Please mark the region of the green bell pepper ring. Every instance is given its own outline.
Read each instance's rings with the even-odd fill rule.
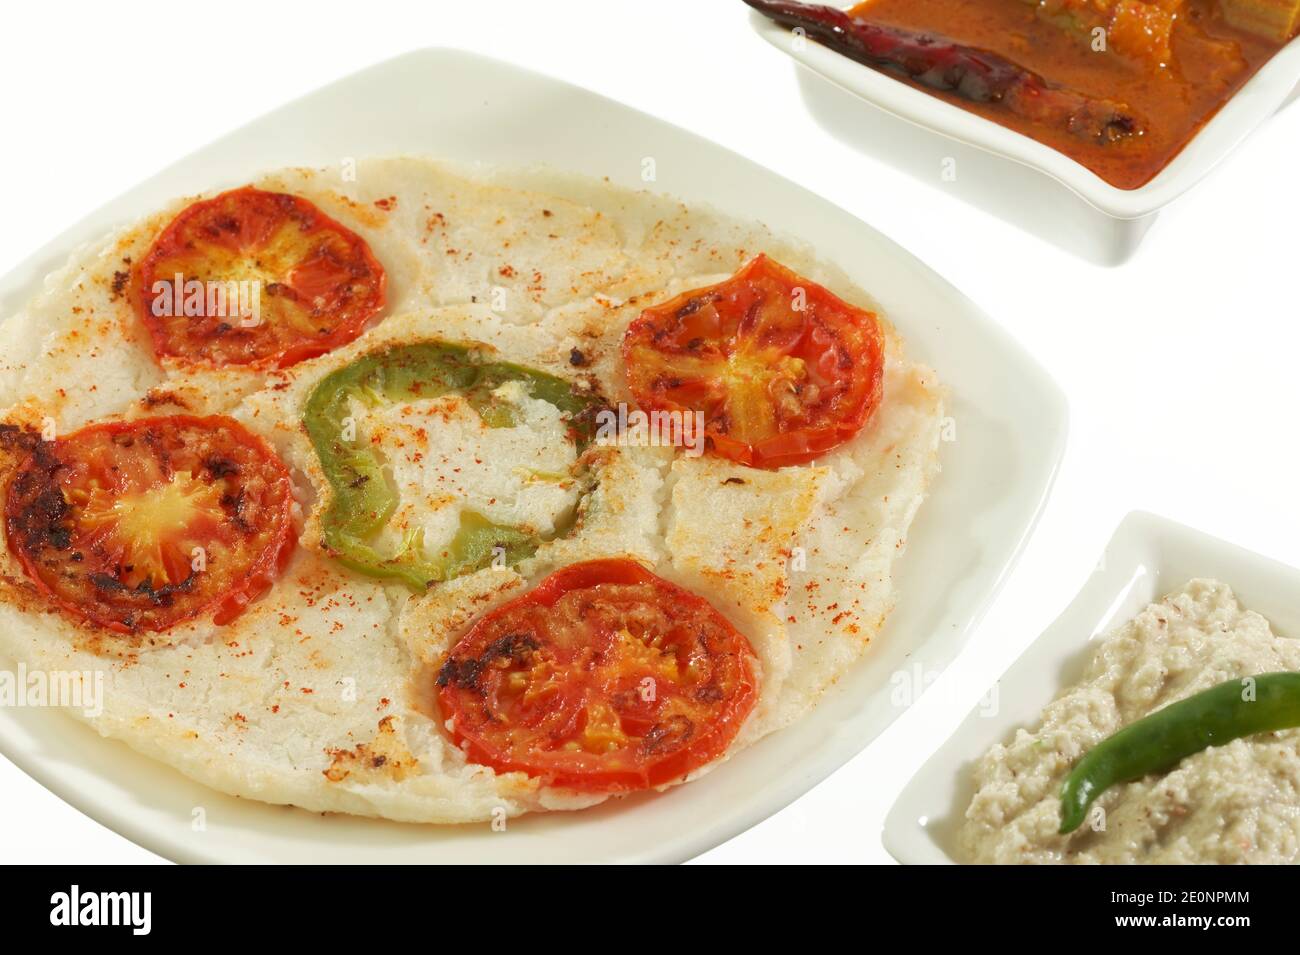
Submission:
[[[1221,745],[1246,736],[1300,726],[1300,672],[1277,672],[1224,682],[1185,699],[1169,705],[1121,729],[1093,748],[1075,765],[1061,788],[1061,834],[1072,832],[1082,824],[1091,803],[1110,786],[1172,769],[1179,761],[1208,747]],[[1248,681],[1253,681],[1253,694],[1247,692]]]
[[[515,406],[497,399],[493,392],[506,382],[521,381],[530,395],[554,405],[566,418],[579,455],[595,436],[595,411],[603,404],[597,397],[576,392],[569,381],[513,363],[490,360],[481,348],[448,342],[429,341],[390,347],[366,355],[324,377],[312,391],[306,403],[303,421],[333,494],[321,521],[323,543],[342,564],[365,575],[397,579],[418,590],[489,565],[497,547],[502,548],[509,565],[530,556],[542,542],[538,536],[524,529],[496,524],[475,512],[463,511],[458,532],[443,556],[427,556],[418,537],[406,540],[396,554],[384,555],[370,543],[399,505],[399,496],[388,480],[381,457],[364,441],[355,441],[355,424],[349,421],[353,398],[370,407],[396,401],[438,397],[450,393],[462,394],[489,427],[508,427],[517,423]]]

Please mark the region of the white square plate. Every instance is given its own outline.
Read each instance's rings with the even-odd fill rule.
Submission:
[[[957,837],[965,810],[974,794],[973,775],[975,761],[993,744],[1009,740],[1018,728],[1036,724],[1044,706],[1082,675],[1096,639],[1135,616],[1140,610],[1197,577],[1215,578],[1231,586],[1244,606],[1268,618],[1275,632],[1290,637],[1300,636],[1300,571],[1149,513],[1133,512],[1124,519],[1107,546],[1101,562],[1068,608],[1021,656],[948,739],[906,785],[887,816],[882,837],[886,850],[904,864],[935,864],[956,862]]]
[[[69,802],[145,847],[178,861],[317,861],[322,862],[679,861],[709,849],[782,808],[854,756],[901,712],[890,703],[889,676],[907,661],[938,671],[959,651],[1017,557],[1049,491],[1065,442],[1066,410],[1062,395],[1035,364],[969,301],[902,249],[843,211],[747,160],[679,129],[572,86],[462,52],[427,49],[382,63],[285,106],[184,159],[88,217],[0,280],[0,314],[11,314],[78,243],[94,238],[177,195],[246,180],[263,170],[283,165],[328,165],[349,157],[415,154],[504,165],[544,164],[641,188],[642,159],[653,155],[658,170],[657,190],[764,222],[777,231],[807,240],[883,304],[917,358],[934,366],[950,389],[957,440],[943,446],[944,471],[911,534],[909,553],[900,564],[898,610],[872,650],[806,720],[764,740],[706,777],[664,794],[617,800],[585,812],[544,814],[511,821],[507,833],[493,833],[488,825],[440,828],[316,814],[221,796],[65,717],[35,710],[0,709],[0,747],[14,762]],[[192,829],[195,808],[204,809],[205,830]]]

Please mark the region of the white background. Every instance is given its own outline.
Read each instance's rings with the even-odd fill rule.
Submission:
[[[908,174],[874,160],[823,130],[805,109],[792,61],[756,37],[740,0],[604,0],[251,3],[10,4],[0,45],[1,274],[90,210],[181,156],[271,108],[345,74],[418,46],[458,46],[562,78],[702,134],[829,198],[907,247],[1003,323],[1055,377],[1072,404],[1071,443],[1053,497],[1025,556],[978,633],[947,673],[870,748],[794,805],[703,857],[708,862],[886,862],[879,836],[882,818],[904,782],[1013,659],[1061,610],[1086,578],[1119,519],[1131,509],[1147,509],[1300,566],[1300,332],[1297,161],[1300,157],[1300,106],[1285,111],[1248,140],[1216,173],[1162,215],[1135,258],[1118,270],[1092,266],[949,197],[938,175]],[[162,861],[78,813],[0,758],[0,862],[92,863]],[[473,95],[471,90],[430,90],[430,96]]]

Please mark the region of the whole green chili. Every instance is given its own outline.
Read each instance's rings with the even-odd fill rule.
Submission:
[[[1072,832],[1082,824],[1091,803],[1109,787],[1173,768],[1179,761],[1208,747],[1223,745],[1237,738],[1300,726],[1300,672],[1277,672],[1228,681],[1162,708],[1114,733],[1083,756],[1068,775],[1061,789],[1061,834]]]

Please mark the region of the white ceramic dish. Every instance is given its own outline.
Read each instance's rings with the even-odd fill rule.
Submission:
[[[706,777],[666,794],[625,800],[582,813],[529,816],[511,823],[505,835],[484,826],[449,828],[409,826],[343,816],[328,817],[221,796],[57,713],[0,708],[0,747],[17,765],[94,818],[164,856],[185,861],[445,862],[458,861],[678,861],[701,853],[780,809],[854,756],[899,714],[890,701],[889,675],[918,660],[937,672],[956,654],[1013,564],[1049,490],[1065,441],[1066,405],[1054,385],[987,317],[925,266],[861,222],[784,179],[689,133],[580,89],[466,53],[432,50],[408,54],[342,80],[264,117],[158,174],[77,224],[0,281],[0,314],[9,314],[72,249],[176,195],[244,180],[271,166],[335,163],[346,157],[408,153],[508,165],[543,163],[640,187],[643,156],[654,155],[659,175],[654,189],[758,219],[809,241],[884,304],[917,356],[937,368],[951,391],[957,440],[943,447],[944,473],[916,525],[900,573],[900,606],[875,648],[807,720],[758,744]],[[202,807],[206,829],[193,829],[194,809]],[[447,89],[473,95],[440,96]]]
[[[811,40],[796,41],[790,30],[752,12],[751,23],[759,35],[815,74],[894,117],[928,131],[934,156],[909,131],[825,97],[825,90],[804,87],[814,115],[854,142],[859,142],[903,168],[922,176],[938,175],[939,158],[954,158],[961,173],[951,187],[957,194],[1083,256],[1107,264],[1121,263],[1133,253],[1158,211],[1195,185],[1247,136],[1284,105],[1300,83],[1300,38],[1296,38],[1269,61],[1153,180],[1137,190],[1123,190],[1110,185],[1082,165],[1051,148],[843,56]],[[981,193],[970,193],[961,183],[962,177]],[[852,129],[865,122],[870,131]]]
[[[1245,607],[1265,616],[1281,636],[1300,637],[1300,571],[1146,512],[1128,514],[1114,534],[1099,565],[1071,604],[998,681],[995,696],[991,691],[907,784],[886,817],[882,842],[893,857],[906,864],[935,864],[956,862],[956,839],[964,812],[973,795],[972,775],[975,761],[993,744],[1010,739],[1018,728],[1035,725],[1043,707],[1081,675],[1091,652],[1090,642],[1136,615],[1141,609],[1198,576],[1216,578],[1231,586]]]

